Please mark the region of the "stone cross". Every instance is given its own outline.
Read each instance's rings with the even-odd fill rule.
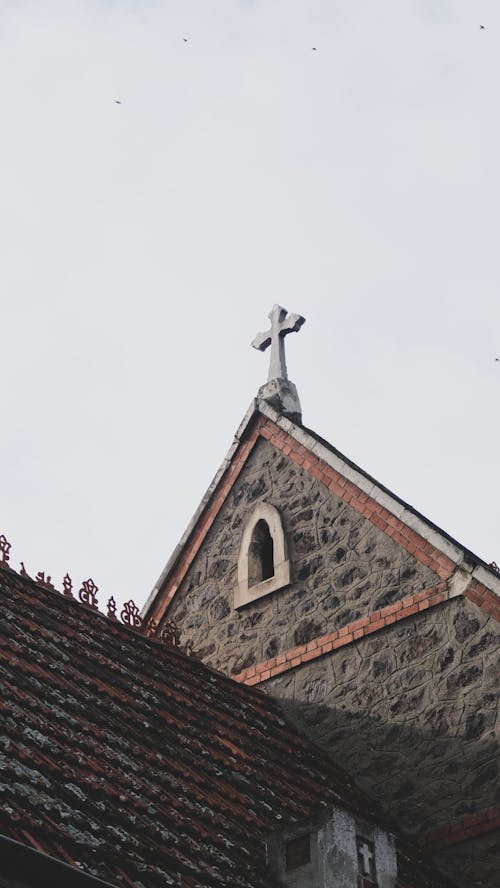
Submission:
[[[297,314],[290,314],[287,318],[287,310],[276,304],[268,316],[271,322],[271,329],[264,333],[259,333],[251,343],[254,348],[264,351],[271,345],[270,365],[268,378],[268,382],[279,379],[284,380],[288,379],[285,357],[284,338],[289,333],[298,331],[305,321],[304,317]]]
[[[363,861],[364,875],[371,875],[372,869],[371,863],[373,858],[373,854],[368,844],[364,843],[360,843],[358,846],[358,852],[361,857]]]

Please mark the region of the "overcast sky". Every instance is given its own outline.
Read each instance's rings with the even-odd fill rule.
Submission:
[[[499,491],[500,285],[500,4],[495,0],[229,0],[0,0],[0,319],[1,469],[0,529],[12,542],[12,564],[50,573],[57,584],[68,570],[76,585],[91,575],[100,588],[100,598],[145,600],[230,445],[235,430],[267,373],[268,357],[249,348],[275,301],[308,319],[300,332],[287,338],[288,373],[299,389],[305,423],[485,560],[500,560]]]

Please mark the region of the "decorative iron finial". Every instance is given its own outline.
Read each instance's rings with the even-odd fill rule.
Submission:
[[[113,596],[111,596],[108,601],[107,606],[107,616],[108,618],[116,620],[116,602]]]
[[[63,579],[63,592],[65,597],[70,598],[74,597],[72,593],[73,584],[71,578],[67,572]]]
[[[98,608],[98,602],[96,594],[98,590],[98,588],[92,579],[90,578],[83,582],[78,594],[81,602],[90,607],[97,610]]]
[[[179,646],[180,644],[181,632],[178,626],[172,621],[167,621],[161,628],[159,632],[159,636],[161,640],[173,646]]]
[[[4,534],[0,534],[0,552],[2,557],[0,563],[1,564],[7,565],[10,557],[9,552],[10,554],[11,545],[8,541]]]
[[[55,591],[55,588],[51,581],[51,576],[46,577],[44,572],[40,571],[36,574],[35,580],[37,583],[45,588]]]
[[[296,314],[290,314],[287,318],[287,310],[276,304],[269,315],[271,327],[268,331],[258,334],[251,343],[254,348],[264,351],[271,345],[270,364],[267,384],[261,387],[259,391],[259,398],[268,402],[279,412],[296,422],[301,422],[301,408],[296,387],[288,378],[285,356],[285,348],[284,339],[289,333],[298,331],[305,321],[303,316]]]
[[[19,572],[21,576],[30,578],[29,577],[29,575],[26,570],[24,564],[21,560],[20,565],[20,570]]]
[[[136,628],[140,627],[142,622],[139,609],[132,599],[125,603],[120,615],[122,622],[132,628]]]
[[[155,635],[157,631],[158,627],[158,623],[154,618],[150,617],[146,624],[143,625],[143,630],[144,634],[148,636]]]

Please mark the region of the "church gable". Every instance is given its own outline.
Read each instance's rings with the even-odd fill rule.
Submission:
[[[246,685],[258,685],[282,702],[289,716],[406,826],[460,888],[478,883],[493,888],[500,863],[498,789],[498,650],[500,643],[500,572],[496,565],[487,565],[302,425],[296,389],[290,387],[283,360],[279,376],[264,385],[237,433],[234,444],[144,610],[153,627],[173,618],[204,660]],[[257,337],[257,345],[273,340],[276,353],[282,317],[274,311],[271,332]]]
[[[490,872],[500,865],[498,789],[498,650],[500,642],[500,579],[495,565],[488,566],[307,430],[280,415],[259,400],[239,431],[233,450],[208,493],[183,544],[162,577],[146,616],[177,620],[203,659],[245,684],[259,685],[283,702],[291,718],[397,816],[462,888],[481,878],[484,885],[494,886]],[[235,599],[244,530],[254,511],[267,502],[280,513],[291,574],[291,583],[239,607]],[[484,843],[493,850],[493,863],[476,855]],[[469,854],[467,871],[460,865],[457,846]]]
[[[179,624],[205,659],[213,665],[234,674],[251,665],[266,660],[333,630],[338,630],[354,621],[439,582],[439,575],[429,566],[424,564],[328,487],[261,435],[255,445],[177,591],[167,615]],[[279,513],[286,541],[291,574],[291,582],[261,600],[257,583],[254,601],[251,587],[244,607],[238,607],[238,568],[245,529],[255,510],[269,505]]]

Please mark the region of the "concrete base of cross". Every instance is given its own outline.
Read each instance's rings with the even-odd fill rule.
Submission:
[[[301,407],[296,387],[289,379],[275,379],[268,382],[259,389],[258,394],[258,399],[266,402],[272,406],[275,410],[295,423],[302,424],[302,416]]]

